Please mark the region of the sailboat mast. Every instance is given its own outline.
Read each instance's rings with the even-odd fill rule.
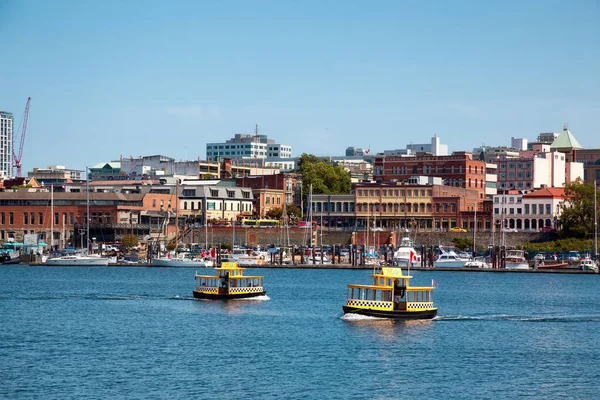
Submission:
[[[50,218],[51,222],[50,235],[50,246],[52,250],[53,248],[54,224],[54,209],[53,190],[53,185],[50,186],[51,194],[51,213]]]
[[[90,207],[89,196],[89,169],[86,165],[86,253],[90,252],[89,251],[89,234],[90,228],[89,224],[90,220],[90,211],[89,205]]]
[[[474,220],[473,239],[473,252],[472,256],[474,257],[476,252],[476,243],[477,223],[477,207],[478,209],[477,202],[477,198],[475,202],[474,216]]]
[[[596,262],[598,259],[598,227],[597,229],[598,221],[597,195],[597,182],[598,181],[594,180],[594,255]]]

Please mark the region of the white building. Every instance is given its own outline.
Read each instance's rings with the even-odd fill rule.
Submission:
[[[207,160],[213,161],[224,158],[239,159],[263,159],[268,157],[291,158],[292,154],[292,150],[291,146],[282,144],[276,144],[273,139],[269,139],[266,135],[252,134],[237,134],[232,138],[222,143],[207,143],[206,148]]]
[[[560,204],[564,199],[565,194],[563,188],[545,188],[526,194],[522,194],[517,191],[510,191],[505,194],[498,194],[493,197],[493,209],[494,221],[504,221],[504,227],[510,229],[515,229],[519,231],[538,231],[544,229],[555,229],[557,226],[557,222],[560,217]]]
[[[523,151],[527,150],[528,146],[528,140],[525,138],[519,138],[511,137],[511,146],[512,148],[516,148],[522,151]]]
[[[413,155],[419,152],[423,152],[430,153],[436,156],[445,156],[449,155],[448,144],[441,144],[439,137],[435,136],[431,138],[431,143],[421,144],[410,144],[406,145],[406,149],[384,150],[384,156],[404,156]]]
[[[0,110],[0,175],[7,177],[13,177],[13,114],[11,113]]]

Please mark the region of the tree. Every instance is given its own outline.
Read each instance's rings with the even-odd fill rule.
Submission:
[[[130,234],[126,234],[128,235],[124,235],[121,239],[121,243],[125,248],[129,248],[137,246],[139,244],[139,240],[137,236],[138,235]]]
[[[282,218],[283,211],[282,208],[272,208],[274,209],[270,209],[265,215],[265,217],[269,219],[273,219],[278,220]]]
[[[341,166],[335,165],[325,159],[321,159],[313,155],[305,153],[301,155],[298,167],[298,171],[302,177],[303,187],[307,190],[312,184],[313,194],[346,194],[350,192],[350,187],[351,181],[350,176],[346,170]]]
[[[586,238],[593,232],[594,210],[594,185],[583,182],[579,177],[577,180],[565,185],[565,200],[560,205],[561,214],[560,219],[561,227],[560,236],[565,237]]]
[[[291,222],[294,222],[303,218],[302,212],[301,208],[294,204],[287,204],[286,207],[286,212]]]

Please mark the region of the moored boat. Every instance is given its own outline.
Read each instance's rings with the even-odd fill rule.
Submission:
[[[505,260],[506,269],[530,269],[529,264],[524,254],[524,250],[507,250]]]
[[[414,248],[414,244],[410,237],[402,237],[400,245],[394,253],[393,259],[395,265],[401,267],[416,266],[420,264],[420,257]]]
[[[90,255],[82,254],[69,254],[65,255],[49,258],[44,262],[44,265],[53,266],[108,266],[109,259],[95,254]]]
[[[485,258],[486,257],[476,257],[471,260],[467,261],[464,265],[464,267],[469,268],[492,268],[492,267],[491,263],[487,262]]]
[[[266,292],[263,287],[263,276],[244,276],[242,271],[246,268],[242,268],[235,262],[222,262],[220,266],[215,268],[216,275],[201,275],[195,274],[196,287],[193,293],[193,297],[201,299],[211,299],[215,300],[220,299],[226,300],[233,299],[249,298],[266,295]]]
[[[344,314],[355,314],[380,318],[397,319],[430,319],[436,316],[437,310],[433,303],[433,291],[436,285],[428,287],[414,287],[410,285],[411,276],[403,274],[400,267],[374,267],[373,280],[372,285],[348,284],[347,302],[343,307]]]
[[[598,271],[598,266],[597,262],[593,260],[588,256],[588,257],[583,258],[580,262],[579,267],[581,270],[585,270]]]
[[[464,258],[460,258],[456,252],[451,248],[446,248],[439,245],[440,253],[437,259],[433,262],[434,267],[440,267],[459,268],[464,267],[466,262],[470,260]]]
[[[181,268],[206,267],[214,267],[213,259],[206,257],[190,257],[183,253],[182,252],[180,256],[166,257],[155,258],[151,260],[151,265],[159,267],[177,267]]]

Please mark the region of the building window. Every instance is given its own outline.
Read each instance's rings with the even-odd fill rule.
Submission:
[[[43,213],[40,212],[38,215],[38,221],[39,225],[43,225]]]
[[[70,212],[69,215],[69,221],[70,225],[74,225],[74,223],[75,217],[73,212]],[[107,222],[109,221],[110,217],[107,217]]]
[[[28,225],[29,223],[29,213],[25,212],[24,215],[24,225]]]
[[[9,225],[13,225],[14,223],[14,214],[13,212],[9,212]]]

